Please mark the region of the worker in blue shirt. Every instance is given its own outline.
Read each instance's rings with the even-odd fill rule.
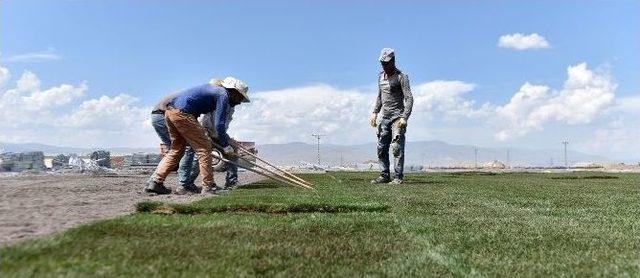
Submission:
[[[244,82],[232,77],[226,77],[220,85],[210,83],[191,88],[178,93],[172,101],[167,105],[168,109],[165,112],[165,119],[171,139],[171,148],[157,167],[155,175],[148,183],[145,191],[160,194],[168,194],[172,191],[163,185],[164,181],[168,175],[177,165],[184,153],[187,144],[192,147],[198,160],[200,172],[203,176],[203,185],[202,190],[194,185],[183,185],[181,189],[195,193],[201,191],[206,194],[214,194],[222,188],[217,187],[213,179],[212,156],[212,145],[202,126],[197,119],[200,115],[215,111],[216,128],[220,145],[225,156],[235,156],[235,150],[229,143],[229,137],[226,131],[227,109],[230,105],[234,106],[243,102],[249,102],[248,94],[248,87]]]

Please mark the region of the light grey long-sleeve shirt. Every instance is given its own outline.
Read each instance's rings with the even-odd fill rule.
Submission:
[[[220,139],[217,131],[216,118],[215,113],[216,115],[216,109],[213,112],[207,113],[200,117],[200,122],[204,128],[208,136],[213,139],[218,140]],[[227,105],[226,118],[224,131],[228,130],[229,124],[233,118],[234,107]]]
[[[175,93],[173,93],[162,98],[154,107],[152,111],[152,113],[159,113],[161,114],[165,112],[168,108],[168,106],[171,102],[178,94],[177,92]]]
[[[388,76],[384,73],[384,71],[379,74],[378,83],[378,95],[373,109],[373,113],[381,113],[382,118],[391,119],[402,117],[408,120],[409,116],[411,115],[413,103],[413,97],[411,92],[409,79],[407,75],[398,70],[397,70],[395,74]]]

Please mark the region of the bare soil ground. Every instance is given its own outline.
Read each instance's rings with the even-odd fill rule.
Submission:
[[[42,174],[38,175],[21,175],[0,177],[0,246],[27,239],[39,237],[81,224],[96,220],[111,218],[135,212],[135,204],[143,200],[152,200],[176,202],[188,202],[204,198],[199,195],[172,195],[152,196],[143,192],[143,186],[150,175],[146,174],[103,176],[94,176],[90,174]],[[239,175],[240,184],[246,184],[262,179],[255,174],[243,172]],[[177,186],[176,175],[172,174],[164,184],[173,187]],[[224,184],[224,173],[216,173],[215,179],[218,184]]]

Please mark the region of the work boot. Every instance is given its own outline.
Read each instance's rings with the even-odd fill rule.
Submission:
[[[176,190],[175,194],[182,195],[189,193],[196,194],[200,194],[202,190],[201,188],[191,183],[192,184],[184,185],[179,185],[176,189]]]
[[[237,181],[237,180],[235,181],[227,181],[225,184],[225,189],[231,190],[236,189],[239,185]]]
[[[388,183],[391,185],[399,185],[403,184],[403,180],[399,178],[394,178],[394,180]]]
[[[371,181],[371,184],[385,184],[390,182],[391,181],[389,177],[381,175],[377,178]]]
[[[170,194],[172,191],[168,188],[163,185],[163,183],[159,183],[153,180],[150,180],[145,188],[145,192],[150,193],[155,193],[161,195],[166,194]]]
[[[201,193],[201,194],[206,195],[216,195],[220,193],[223,189],[219,187],[218,188],[216,184],[212,184],[211,186],[203,186]]]

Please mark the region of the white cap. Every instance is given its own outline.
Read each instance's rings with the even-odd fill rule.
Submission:
[[[382,62],[387,62],[391,60],[391,59],[395,57],[394,50],[395,49],[389,48],[383,48],[380,55],[379,60]]]
[[[227,77],[222,81],[221,85],[226,88],[229,89],[234,89],[238,91],[244,98],[243,102],[248,102],[250,101],[247,93],[249,89],[247,85],[243,82],[233,77]]]

